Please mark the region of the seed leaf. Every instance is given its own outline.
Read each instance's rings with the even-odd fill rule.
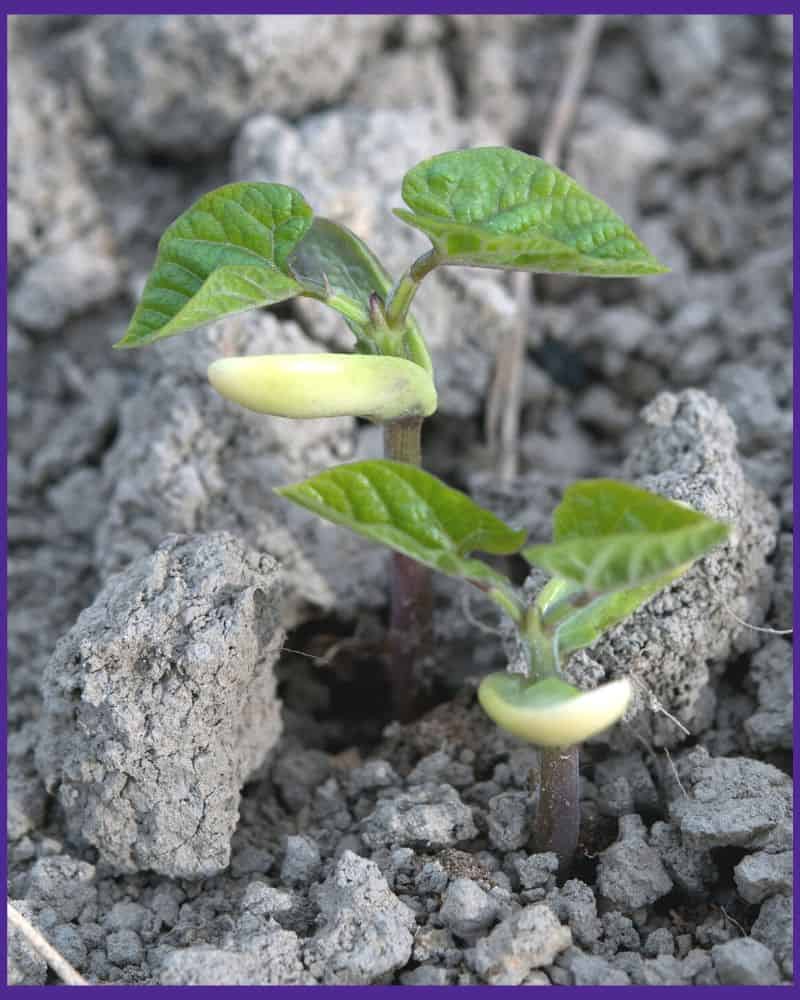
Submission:
[[[299,483],[280,488],[276,492],[326,519],[383,544],[447,575],[507,587],[506,578],[469,554],[474,551],[496,554],[509,554],[518,550],[524,542],[526,532],[512,529],[461,492],[448,487],[435,477],[414,466],[387,460],[371,460],[338,466]]]
[[[312,211],[298,192],[284,185],[260,183],[236,183],[219,188],[203,196],[165,231],[159,243],[156,260],[126,334],[115,347],[137,347],[243,310],[282,301],[303,291],[287,270],[287,257],[311,224]]]
[[[491,673],[483,679],[478,690],[478,701],[490,717],[505,730],[537,746],[550,747],[570,746],[604,730],[622,717],[631,699],[632,691],[630,681],[626,678],[603,684],[589,691],[583,692],[557,677],[549,677],[532,683],[520,674]]]
[[[486,267],[624,277],[668,272],[610,207],[581,188],[571,177],[541,159],[511,148],[487,147],[445,153],[419,163],[404,176],[402,197],[411,210],[395,209],[397,217],[428,234],[444,263]]]
[[[569,487],[554,515],[554,543],[532,546],[523,551],[524,558],[553,576],[562,577],[581,585],[584,591],[596,597],[653,583],[700,557],[727,537],[728,526],[681,504],[630,485],[610,480],[599,479],[579,482]]]

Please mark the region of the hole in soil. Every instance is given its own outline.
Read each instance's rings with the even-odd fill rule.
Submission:
[[[711,850],[712,860],[718,871],[719,875],[717,884],[721,887],[734,887],[733,868],[747,855],[747,851],[738,847],[722,847]]]
[[[617,818],[599,815],[592,818],[583,815],[575,860],[567,876],[568,879],[575,878],[580,879],[590,886],[595,883],[599,857],[600,853],[608,847],[617,839],[618,827]]]
[[[363,637],[355,634],[351,625],[332,617],[302,626],[288,636],[285,645],[286,653],[278,666],[279,694],[288,709],[306,717],[310,716],[322,735],[323,749],[333,753],[355,746],[368,753],[381,742],[383,728],[394,719],[384,653],[385,632]],[[452,690],[435,681],[419,692],[419,701],[414,718],[420,717],[437,705],[452,698]]]
[[[696,927],[708,917],[710,908],[708,901],[687,897],[686,893],[678,889],[674,889],[651,905],[654,914],[671,918],[677,931]]]
[[[752,657],[752,653],[748,653],[737,656],[728,662],[722,678],[736,691],[745,691],[745,681],[749,673]]]

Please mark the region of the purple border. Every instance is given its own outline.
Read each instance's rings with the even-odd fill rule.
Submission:
[[[173,4],[146,0],[136,3],[89,2],[81,4],[36,1],[4,4],[2,14],[63,14],[272,13],[346,13],[359,14],[467,13],[486,14],[534,13],[570,14],[597,13],[639,15],[661,13],[746,14],[795,14],[795,5],[786,2],[766,7],[753,0],[697,3],[634,3],[628,2],[582,3],[541,0],[536,4],[507,0],[493,3],[489,0],[435,3],[373,4],[361,2],[304,2],[300,11],[290,3],[273,4],[237,2],[221,12],[219,3]],[[317,996],[320,989],[336,990],[340,995],[362,991],[363,987],[177,987],[95,986],[108,995],[128,995],[139,988],[159,995],[177,989],[193,989],[195,995],[241,994],[243,990],[264,989],[296,998],[302,995]],[[675,990],[691,990],[693,994],[711,991],[715,997],[734,995],[739,998],[759,993],[766,987],[629,987],[624,990],[623,996],[635,998],[638,993],[674,995]],[[5,739],[2,744],[2,804],[3,871],[7,876],[7,855],[5,849],[7,749]],[[800,416],[795,409],[793,446],[794,500],[795,508],[800,497],[798,482]],[[0,473],[0,487],[4,516],[2,520],[2,549],[7,563],[7,467],[4,461]],[[3,161],[7,166],[7,73],[2,74],[2,133]],[[793,373],[795,386],[800,382],[800,357],[797,314],[793,312]],[[4,347],[1,360],[3,380],[7,386],[7,299],[2,297],[2,332]],[[0,418],[1,450],[7,459],[7,395],[3,391]],[[800,165],[798,141],[800,110],[795,102],[793,112],[794,167],[796,176]],[[800,553],[798,547],[800,528],[794,527],[793,579],[800,577]],[[619,996],[619,987],[592,987],[591,996],[603,999]],[[6,212],[2,218],[2,272],[7,281]],[[7,732],[7,670],[3,670],[2,729]],[[797,242],[800,194],[795,186],[793,227],[795,247]],[[398,986],[371,986],[369,995],[391,997]],[[794,817],[794,855],[796,868],[799,855],[800,825],[796,811]],[[0,626],[4,662],[7,666],[7,619],[4,613]],[[800,693],[794,685],[794,730],[800,726]],[[486,993],[487,997],[515,989],[479,986],[469,988]],[[793,287],[800,287],[800,264],[795,253],[793,261]],[[429,995],[450,990],[454,987],[410,987]],[[793,751],[795,775],[800,775],[800,743],[796,742]],[[4,59],[7,51],[7,18],[2,17],[2,51]],[[27,995],[43,995],[53,987],[24,987]],[[2,604],[7,614],[7,576],[2,574]],[[794,953],[800,951],[800,927],[794,922]],[[0,937],[6,941],[6,908],[0,917]],[[800,26],[796,17],[793,27],[795,53],[800,35]],[[793,591],[794,619],[800,611],[800,596]],[[800,652],[795,651],[795,677],[800,679]],[[798,80],[797,58],[795,54],[794,82],[796,88]],[[581,987],[561,987],[573,993]],[[2,983],[6,984],[4,967]]]
[[[800,286],[800,263],[797,256],[798,242],[798,217],[800,206],[800,191],[796,182],[800,171],[800,146],[798,136],[800,125],[800,109],[796,98],[800,72],[797,53],[800,40],[800,19],[796,14],[793,20],[793,175],[795,183],[793,189],[793,297]],[[800,740],[796,739],[800,726],[800,692],[797,687],[800,676],[800,645],[793,644],[793,730],[795,737],[793,744],[793,761],[795,794],[800,780]],[[793,622],[797,621],[800,613],[800,596],[797,591],[797,582],[800,577],[800,554],[798,547],[800,528],[794,519],[793,526],[793,591],[792,596]],[[800,491],[798,483],[798,468],[800,464],[800,446],[798,442],[800,427],[800,415],[795,404],[793,416],[793,512],[797,507]],[[797,387],[800,383],[800,342],[797,307],[793,299],[793,399],[796,400]],[[800,857],[800,819],[795,798],[793,818],[793,853],[794,871],[798,871],[798,861]],[[793,925],[793,951],[795,960],[800,954],[800,927],[796,919]],[[798,905],[798,890],[796,884],[793,895],[796,912]],[[786,627],[784,623],[778,623],[778,627]]]
[[[473,14],[561,14],[568,15],[594,13],[642,15],[658,13],[737,14],[762,15],[774,13],[793,14],[796,6],[789,0],[775,4],[761,4],[756,0],[709,0],[699,3],[631,2],[627,0],[608,0],[604,3],[580,2],[560,2],[556,0],[496,0],[465,0],[434,3],[417,1],[368,3],[363,0],[306,0],[301,5],[285,1],[270,4],[236,1],[227,6],[218,2],[173,3],[148,0],[111,3],[94,0],[83,3],[70,3],[63,0],[32,0],[32,2],[13,2],[2,5],[5,14],[92,14],[113,13],[118,14],[223,13],[227,14],[250,13],[284,14],[307,13],[386,14],[446,13]]]
[[[6,321],[7,298],[2,295],[2,317],[0,321],[2,326],[3,348],[0,363],[2,371],[2,399],[0,415],[1,452],[3,457],[2,468],[0,472],[0,496],[2,500],[2,548],[4,563],[0,593],[3,613],[0,617],[0,634],[2,638],[3,669],[2,674],[2,730],[4,737],[2,741],[2,791],[0,809],[2,824],[0,835],[2,839],[4,884],[7,884],[7,752],[7,685],[7,574],[6,569],[8,561],[7,534],[8,509],[7,504],[7,329]],[[2,133],[3,163],[7,166],[7,75],[4,71],[2,78]],[[2,214],[2,247],[0,248],[4,286],[7,286],[7,214],[4,210]],[[6,910],[4,906],[0,918],[0,940],[7,941]],[[2,53],[7,53],[7,20],[2,18]],[[8,980],[5,966],[2,974],[4,983]],[[4,170],[4,187],[7,174]]]

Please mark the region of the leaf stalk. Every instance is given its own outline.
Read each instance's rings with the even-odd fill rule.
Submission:
[[[386,320],[390,328],[396,330],[404,326],[411,303],[424,277],[439,265],[441,261],[440,255],[435,249],[431,249],[412,263],[395,285],[389,295],[386,306]]]

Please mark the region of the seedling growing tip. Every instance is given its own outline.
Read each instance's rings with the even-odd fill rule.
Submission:
[[[662,273],[665,269],[611,208],[581,188],[572,178],[540,159],[513,149],[492,147],[443,153],[413,167],[403,179],[402,194],[408,208],[394,210],[398,217],[428,235],[433,245],[394,282],[364,241],[339,223],[317,216],[296,189],[277,183],[233,183],[206,194],[164,232],[138,307],[118,348],[137,347],[246,311],[301,297],[317,299],[340,314],[354,335],[356,356],[329,355],[225,358],[210,365],[209,381],[224,397],[257,412],[301,419],[337,415],[361,416],[383,425],[386,457],[421,466],[421,426],[437,405],[431,358],[410,307],[424,277],[437,267],[454,265],[622,277]],[[431,592],[428,572],[399,552],[393,558],[391,574],[391,614],[388,644],[391,684],[396,714],[408,718],[414,706],[414,662],[431,635]]]
[[[495,673],[483,679],[477,695],[484,710],[500,727],[541,749],[541,767],[532,841],[537,851],[554,851],[566,871],[574,854],[579,832],[578,743],[608,728],[625,715],[633,690],[625,676],[584,693],[560,675],[564,658],[589,645],[636,610],[727,537],[729,527],[687,506],[624,483],[605,479],[580,481],[568,488],[553,517],[553,542],[525,547],[526,533],[514,529],[426,472],[399,463],[377,460],[343,465],[278,491],[285,498],[442,573],[461,579],[483,590],[512,620],[527,662],[527,674]],[[509,554],[517,552],[552,576],[532,603],[502,574],[472,554]]]

